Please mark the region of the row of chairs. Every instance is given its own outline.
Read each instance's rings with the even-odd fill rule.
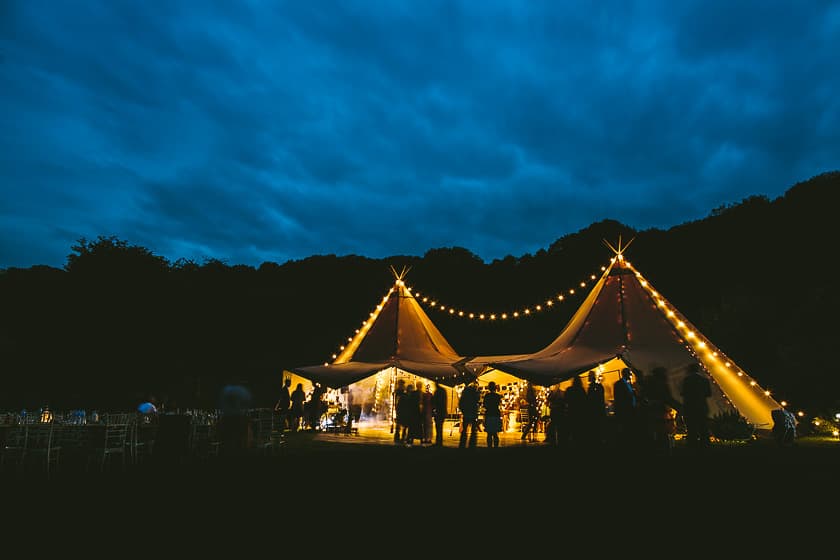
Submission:
[[[144,417],[136,413],[103,414],[100,425],[65,425],[53,421],[8,425],[5,445],[0,451],[0,470],[15,469],[19,471],[35,467],[49,475],[58,466],[62,456],[70,456],[84,463],[84,470],[116,468],[125,469],[127,465],[136,465],[152,457],[159,437],[162,457],[176,446],[179,457],[190,455],[203,459],[218,456],[223,443],[217,430],[217,423],[181,416],[184,423],[176,425],[169,422],[172,418],[158,417],[153,426],[143,425]],[[276,422],[276,416],[271,408],[249,410],[251,421],[249,449],[252,453],[270,455],[278,453],[285,443],[284,431]]]
[[[127,461],[138,463],[147,448],[151,448],[153,440],[140,438],[137,414],[122,414],[105,415],[102,424],[95,426],[65,425],[54,421],[13,424],[6,426],[7,433],[4,446],[0,451],[0,470],[12,469],[20,472],[32,468],[37,469],[49,475],[57,467],[63,455],[81,455],[87,471],[95,466],[100,470],[105,470],[113,460],[119,459],[121,468],[125,468]]]

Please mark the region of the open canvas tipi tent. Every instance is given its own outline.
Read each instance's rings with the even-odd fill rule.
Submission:
[[[734,409],[755,426],[764,430],[772,427],[771,410],[782,407],[749,376],[709,341],[634,268],[623,257],[620,241],[618,249],[612,247],[615,256],[582,304],[556,339],[543,349],[526,356],[475,357],[468,366],[483,376],[499,371],[517,376],[537,385],[546,387],[565,382],[594,369],[605,374],[605,387],[612,386],[606,382],[615,380],[621,368],[628,366],[647,375],[657,366],[667,369],[671,393],[679,402],[681,383],[691,363],[700,363],[712,381],[713,396],[710,400],[710,415]]]
[[[385,370],[406,373],[451,387],[460,384],[472,376],[472,372],[464,367],[467,358],[459,356],[422,309],[403,281],[406,270],[396,275],[395,283],[368,319],[332,363],[319,365],[289,368],[288,372],[334,389],[348,386]]]

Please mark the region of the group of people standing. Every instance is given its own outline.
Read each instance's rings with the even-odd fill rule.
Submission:
[[[588,384],[584,386],[582,376],[575,376],[565,391],[556,385],[547,396],[548,414],[544,442],[554,446],[599,447],[610,441],[623,448],[651,447],[666,454],[672,450],[678,410],[684,418],[688,447],[701,449],[709,444],[708,400],[711,396],[711,384],[698,363],[691,363],[682,381],[679,402],[672,396],[665,368],[655,368],[646,377],[626,366],[612,386],[612,421],[609,417],[605,388],[595,370],[588,372]],[[393,433],[394,443],[410,447],[415,444],[443,446],[443,427],[448,414],[446,389],[436,382],[434,390],[421,380],[414,383],[399,378],[393,393],[394,418]],[[481,408],[487,448],[499,448],[499,433],[504,430],[502,398],[494,381],[489,382],[483,395],[476,379],[466,384],[459,397],[460,425],[459,448],[477,447]],[[286,378],[275,408],[280,427],[294,431],[306,427],[316,429],[323,410],[323,389],[316,383],[308,400],[301,383],[290,393],[291,380]],[[533,384],[527,383],[522,414],[522,439],[533,437],[540,415],[537,395]]]
[[[588,387],[584,388],[581,376],[574,377],[571,384],[564,393],[559,387],[555,387],[548,396],[549,414],[549,421],[546,431],[546,442],[555,446],[570,444],[582,446],[587,445],[591,446],[600,445],[604,441],[607,416],[607,407],[604,388],[595,371],[589,371],[588,376]]]
[[[680,387],[681,402],[672,396],[665,368],[655,368],[646,376],[628,367],[623,368],[612,387],[611,419],[605,389],[596,371],[588,371],[588,382],[585,387],[582,376],[575,376],[565,391],[556,385],[547,396],[548,415],[544,442],[554,446],[570,446],[580,448],[597,448],[611,442],[620,448],[637,450],[648,448],[667,454],[673,449],[679,411],[685,422],[688,448],[701,449],[709,444],[708,400],[711,396],[711,384],[698,363],[691,363]],[[461,428],[459,447],[477,447],[480,407],[484,407],[484,430],[487,435],[487,447],[499,447],[499,432],[503,430],[501,399],[495,382],[490,382],[483,397],[475,381],[466,386],[460,395]],[[532,437],[538,417],[538,400],[533,384],[526,386],[521,440]]]
[[[681,402],[672,396],[665,367],[655,367],[648,376],[637,375],[637,385],[632,384],[633,372],[630,368],[622,369],[620,378],[614,385],[614,408],[618,443],[626,447],[650,446],[653,450],[667,454],[673,449],[674,440],[673,436],[677,430],[676,418],[679,412],[685,422],[687,446],[692,449],[702,449],[708,446],[710,439],[708,418],[709,412],[708,400],[711,396],[711,384],[707,375],[703,373],[699,363],[691,363],[680,385]]]
[[[321,385],[316,383],[308,399],[302,383],[298,383],[293,391],[290,391],[291,379],[286,378],[280,390],[279,396],[274,408],[278,425],[282,431],[288,430],[295,431],[305,428],[313,430],[317,429],[325,409],[323,398],[325,391]]]
[[[408,383],[400,377],[397,381],[393,395],[394,415],[394,443],[411,447],[416,441],[421,445],[443,446],[443,426],[447,413],[447,395],[443,386],[437,384],[433,393],[429,385],[419,381],[415,383]]]

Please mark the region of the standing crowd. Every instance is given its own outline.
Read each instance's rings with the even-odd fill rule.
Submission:
[[[282,431],[288,430],[295,432],[304,429],[313,431],[319,429],[321,418],[326,411],[326,404],[324,400],[325,388],[316,382],[308,398],[301,382],[297,384],[294,390],[290,392],[291,378],[286,378],[281,388],[279,396],[274,408],[278,427],[279,425]]]
[[[396,388],[393,394],[394,418],[394,443],[411,447],[416,442],[421,445],[443,446],[443,425],[447,415],[447,395],[443,386],[436,384],[433,393],[430,385],[419,381],[415,383],[408,383],[402,378],[397,380]]]
[[[584,376],[575,376],[564,390],[557,384],[545,395],[544,402],[538,397],[535,385],[527,382],[518,411],[522,441],[533,441],[540,430],[544,435],[543,443],[559,447],[598,449],[608,444],[624,450],[650,449],[668,455],[673,448],[678,416],[684,420],[687,446],[702,451],[710,442],[708,400],[711,396],[711,385],[708,376],[698,363],[691,363],[679,386],[679,400],[675,398],[665,368],[654,368],[648,376],[625,366],[610,388],[613,399],[609,401],[599,373],[593,370],[586,373],[587,385],[583,383]],[[403,446],[444,446],[444,422],[448,417],[447,389],[436,382],[433,386],[421,380],[411,382],[398,378],[392,395],[393,442]],[[500,433],[506,430],[508,413],[503,406],[503,399],[496,382],[490,381],[483,392],[474,378],[465,385],[457,399],[458,448],[476,448],[479,444],[479,431],[486,434],[486,448],[500,447]],[[280,425],[289,430],[316,429],[323,410],[323,388],[316,383],[308,400],[301,383],[290,393],[291,380],[286,378],[275,408]]]
[[[682,415],[686,430],[688,448],[702,449],[710,443],[708,399],[712,396],[708,375],[695,363],[690,365],[679,387],[680,399],[674,398],[665,368],[654,368],[648,376],[625,366],[610,388],[613,398],[609,402],[599,374],[594,369],[583,376],[574,376],[565,391],[557,384],[545,396],[545,404],[538,396],[535,385],[527,382],[518,411],[522,441],[534,441],[538,431],[544,433],[543,444],[583,449],[598,449],[608,445],[625,450],[651,450],[657,453],[670,454],[673,449],[678,415]],[[502,406],[502,398],[494,381],[489,382],[482,392],[476,379],[464,386],[457,401],[459,429],[458,448],[473,448],[479,446],[479,432],[486,433],[486,448],[499,448],[501,431],[505,431],[507,413]],[[424,393],[420,383],[415,387],[400,380],[395,391],[396,415],[395,443],[411,446],[416,439],[422,444],[432,442],[430,425],[419,420],[426,410],[434,419],[435,445],[442,445],[446,400],[446,392],[439,385],[434,394],[443,396],[442,404],[437,407],[427,385],[424,390],[433,403],[430,408],[425,399],[418,402]]]

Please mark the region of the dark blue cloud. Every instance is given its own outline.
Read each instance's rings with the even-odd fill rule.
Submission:
[[[0,18],[0,266],[62,265],[76,238],[112,234],[172,259],[218,258],[234,264],[302,258],[312,254],[420,255],[432,247],[465,246],[486,260],[532,252],[595,221],[612,218],[638,228],[666,227],[706,216],[714,208],[758,193],[775,197],[797,182],[840,165],[840,64],[836,55],[840,10],[830,3],[702,2],[344,2],[114,2],[26,0],[2,3]]]

